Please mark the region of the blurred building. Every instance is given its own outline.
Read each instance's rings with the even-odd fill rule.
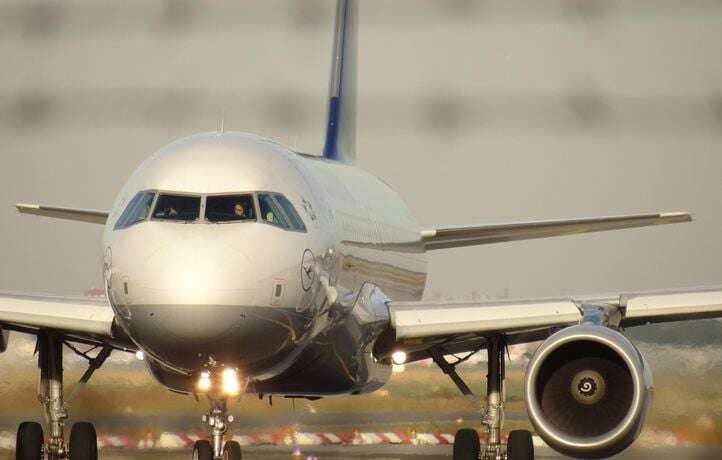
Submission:
[[[452,224],[683,209],[700,216],[705,226],[653,230],[533,243],[533,254],[524,243],[432,255],[431,292],[438,296],[555,294],[719,283],[721,241],[709,229],[722,224],[718,181],[722,158],[722,3],[716,0],[362,0],[358,139],[360,166],[380,174],[401,193],[424,225]],[[0,231],[6,263],[0,265],[0,287],[74,293],[100,281],[99,228],[18,218],[9,204],[20,201],[56,202],[63,205],[106,209],[132,170],[155,149],[181,136],[218,129],[222,115],[227,129],[260,133],[304,151],[318,152],[322,144],[334,9],[334,0],[187,0],[100,2],[89,0],[0,0],[0,155],[5,160],[0,177]],[[577,258],[604,261],[580,271],[572,268]],[[70,269],[57,260],[76,260]],[[658,273],[645,267],[669,267]]]
[[[569,132],[619,136],[719,136],[722,131],[722,65],[720,59],[722,5],[719,1],[563,0],[541,2],[529,0],[364,0],[362,17],[361,82],[362,143],[369,136],[388,137],[420,132],[438,137],[505,134],[524,136]],[[181,134],[215,129],[223,110],[233,128],[264,133],[308,150],[318,150],[325,107],[324,99],[334,1],[327,0],[275,0],[194,2],[185,0],[108,2],[3,0],[0,4],[0,36],[4,71],[0,74],[0,128],[6,141],[36,130],[82,130],[102,142],[107,129],[171,131]]]

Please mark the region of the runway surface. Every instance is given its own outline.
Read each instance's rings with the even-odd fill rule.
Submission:
[[[358,460],[365,459],[388,460],[407,460],[419,458],[423,460],[451,460],[451,446],[423,447],[403,445],[405,446],[348,446],[342,447],[334,446],[309,448],[303,451],[301,456],[293,457],[291,449],[287,448],[266,446],[244,448],[243,460],[284,460],[293,459]],[[617,460],[709,460],[722,458],[722,448],[645,448],[635,447],[621,455],[613,458]],[[183,451],[167,452],[128,452],[104,450],[99,457],[104,460],[165,460],[191,458],[191,453]],[[537,449],[536,459],[563,459],[564,457],[547,448]],[[0,456],[2,460],[14,458],[11,452],[6,451]]]

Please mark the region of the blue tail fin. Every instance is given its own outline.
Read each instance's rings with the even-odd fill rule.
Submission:
[[[323,156],[329,159],[352,163],[355,157],[356,101],[357,57],[357,32],[359,0],[338,0],[331,74],[329,89],[328,121]]]

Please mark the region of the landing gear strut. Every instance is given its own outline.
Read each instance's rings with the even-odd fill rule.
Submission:
[[[49,431],[45,447],[47,459],[67,458],[68,450],[64,437],[64,425],[68,416],[63,397],[63,387],[62,340],[54,333],[50,332],[38,335],[38,361],[40,369],[40,377],[38,397],[43,408],[46,424]]]
[[[38,336],[37,347],[40,376],[38,392],[38,399],[42,406],[48,434],[43,444],[43,427],[37,422],[22,422],[18,428],[16,444],[16,460],[40,460],[44,458],[48,460],[68,459],[73,460],[97,460],[97,436],[92,424],[85,422],[76,423],[72,428],[69,445],[65,442],[64,432],[65,422],[68,416],[63,396],[63,343],[62,336],[53,332],[40,332]],[[108,350],[102,361],[110,354]],[[96,362],[98,368],[103,362]]]
[[[487,397],[486,409],[481,423],[487,428],[488,436],[488,441],[482,452],[482,458],[491,460],[502,459],[506,458],[506,450],[501,441],[501,431],[504,420],[505,380],[505,347],[501,338],[494,338],[490,340],[488,350]]]
[[[516,430],[511,432],[506,445],[502,444],[501,437],[504,419],[505,381],[505,356],[506,344],[504,338],[502,336],[490,338],[487,347],[488,357],[486,407],[481,422],[488,434],[488,439],[486,445],[481,445],[478,434],[474,429],[462,429],[458,431],[455,437],[453,453],[453,460],[534,460],[534,451],[530,432],[525,430]],[[465,361],[468,357],[451,364],[446,361],[438,350],[433,350],[431,354],[434,360],[453,380],[464,394],[470,394],[468,387],[460,378],[453,369],[455,365]]]
[[[196,441],[193,453],[193,460],[241,460],[242,456],[239,442],[230,440],[223,443],[223,438],[228,429],[228,424],[233,423],[233,416],[227,414],[227,401],[223,399],[221,400],[211,400],[211,408],[208,414],[203,416],[202,421],[207,425],[211,441],[205,440]]]

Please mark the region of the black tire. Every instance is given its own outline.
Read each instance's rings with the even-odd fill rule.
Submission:
[[[33,422],[24,422],[19,425],[16,440],[16,460],[41,460],[44,440],[42,427],[39,423]]]
[[[480,453],[480,440],[477,431],[472,429],[461,429],[456,432],[453,449],[453,460],[478,460]]]
[[[71,430],[69,442],[69,460],[98,460],[97,437],[96,431],[93,424],[88,422],[78,422],[73,425]]]
[[[235,441],[228,441],[225,443],[223,455],[224,460],[242,460],[242,454],[241,447],[239,443]]]
[[[213,450],[209,441],[207,440],[197,440],[194,445],[193,456],[193,460],[213,460],[214,455]]]
[[[507,460],[534,460],[534,450],[531,432],[524,430],[515,430],[510,432],[507,445]]]

